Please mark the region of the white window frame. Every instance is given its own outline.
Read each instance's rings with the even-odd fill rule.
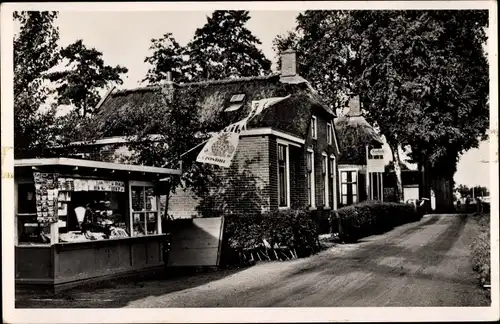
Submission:
[[[333,201],[333,209],[336,210],[337,208],[337,187],[336,178],[337,174],[336,169],[337,169],[336,164],[336,159],[334,154],[330,155],[330,161],[328,162],[332,162],[334,163],[330,164],[332,170],[331,170],[330,174],[330,178],[332,178],[332,189],[333,195],[332,193]]]
[[[333,141],[332,140],[333,135],[332,132],[333,132],[332,128],[332,124],[331,123],[327,123],[327,143],[328,145],[332,145]]]
[[[278,139],[277,140],[277,166],[278,178],[277,176],[278,182],[278,208],[281,209],[289,209],[290,207],[290,174],[289,151],[289,142]],[[280,196],[281,190],[280,192],[279,170],[279,145],[284,146],[286,155],[285,164],[285,172],[287,188],[286,197],[286,206],[280,206]]]
[[[324,151],[322,154],[322,173],[324,190],[323,192],[324,198],[323,196],[324,207],[328,208],[330,207],[329,196],[329,171],[328,173],[329,163],[328,156]]]
[[[312,139],[317,139],[317,120],[316,116],[312,116],[311,121],[311,133]]]
[[[314,162],[315,164],[314,157],[314,151],[312,148],[308,148],[307,151],[308,154],[311,153],[311,170],[310,183],[311,189],[310,187],[311,203],[309,207],[312,209],[316,208],[316,204],[315,187],[315,167]],[[306,160],[306,163],[307,165],[307,161]],[[307,155],[306,158],[307,159]]]
[[[348,169],[343,169],[339,170],[339,175],[340,175],[338,180],[340,188],[339,193],[340,191],[340,197],[341,203],[343,201],[342,198],[344,194],[342,190],[342,183],[343,185],[342,178],[342,172],[356,172],[356,197],[355,201],[353,198],[353,204],[358,203],[359,201],[359,175],[360,173],[358,169],[354,168],[346,168]]]
[[[133,218],[133,214],[136,213],[146,214],[149,213],[156,213],[156,225],[157,223],[156,230],[157,234],[162,234],[161,222],[160,213],[160,197],[156,194],[156,206],[155,210],[147,211],[134,211],[132,207],[132,190],[131,190],[133,186],[146,187],[154,187],[154,183],[147,181],[135,181],[131,180],[128,184],[129,206],[129,225],[130,237],[135,237],[133,229],[134,229]],[[146,221],[147,219],[145,215],[145,226],[147,226]],[[144,236],[151,235],[146,233]],[[144,228],[147,230],[147,227]]]

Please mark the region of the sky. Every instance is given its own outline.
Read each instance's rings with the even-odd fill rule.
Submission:
[[[159,11],[145,12],[135,12],[125,11],[123,12],[61,12],[57,21],[60,31],[60,45],[65,46],[79,39],[83,40],[87,47],[94,47],[103,53],[103,58],[106,63],[112,65],[123,65],[129,69],[123,84],[122,88],[132,88],[140,86],[140,82],[145,76],[149,66],[143,60],[148,56],[152,38],[158,38],[170,31],[181,46],[185,45],[193,38],[195,30],[203,26],[207,16],[211,15],[211,11],[163,12]],[[262,43],[259,47],[268,59],[274,62],[275,55],[272,49],[272,41],[276,35],[285,33],[294,28],[298,11],[252,11],[247,27],[259,38]]]
[[[124,83],[117,88],[133,88],[141,86],[140,82],[146,74],[149,66],[143,61],[149,54],[149,48],[152,38],[158,38],[170,31],[180,45],[186,45],[192,38],[196,29],[203,26],[212,11],[185,11],[181,12],[153,11],[80,12],[60,11],[57,23],[60,34],[60,45],[65,46],[79,39],[88,47],[94,47],[103,53],[103,58],[106,64],[113,65],[121,65],[126,67],[130,70],[124,78]],[[259,47],[268,59],[275,63],[275,54],[272,48],[272,42],[276,35],[283,34],[294,28],[299,11],[250,11],[251,19],[247,22],[247,27],[262,43]],[[455,177],[455,183],[471,186],[480,185],[490,187],[490,171],[489,164],[483,162],[490,160],[488,142],[482,142],[478,149],[473,149],[465,153],[460,159]],[[390,160],[390,154],[386,154],[386,158]]]

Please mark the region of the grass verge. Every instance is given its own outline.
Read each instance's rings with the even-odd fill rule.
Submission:
[[[472,245],[472,258],[473,270],[478,273],[481,285],[489,284],[491,283],[490,256],[490,213],[482,213],[480,214],[475,214],[474,218],[477,222],[479,227],[479,232]]]

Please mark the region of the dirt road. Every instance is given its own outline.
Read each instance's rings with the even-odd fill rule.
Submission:
[[[264,263],[242,270],[229,270],[190,277],[122,284],[96,290],[73,290],[58,299],[18,296],[17,307],[215,307],[288,307],[292,306],[315,307],[346,307],[351,306],[364,307],[387,306],[486,306],[490,304],[488,292],[478,287],[476,277],[471,268],[469,245],[476,234],[477,226],[466,215],[434,215],[425,217],[419,222],[405,225],[385,234],[371,237],[356,244],[338,245],[310,258],[285,262]]]

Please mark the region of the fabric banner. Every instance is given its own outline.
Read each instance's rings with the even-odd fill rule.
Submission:
[[[206,163],[217,165],[225,168],[229,167],[231,163],[237,148],[239,140],[239,134],[235,132],[228,132],[224,131],[218,133],[210,138],[200,153],[197,158],[197,162]]]
[[[267,108],[277,103],[290,97],[290,95],[283,97],[278,97],[268,98],[257,101],[253,101],[249,115],[242,120],[228,126],[221,131],[211,137],[207,142],[197,157],[197,162],[213,164],[226,168],[230,166],[237,149],[239,141],[239,135],[242,131],[246,130],[248,122]]]

